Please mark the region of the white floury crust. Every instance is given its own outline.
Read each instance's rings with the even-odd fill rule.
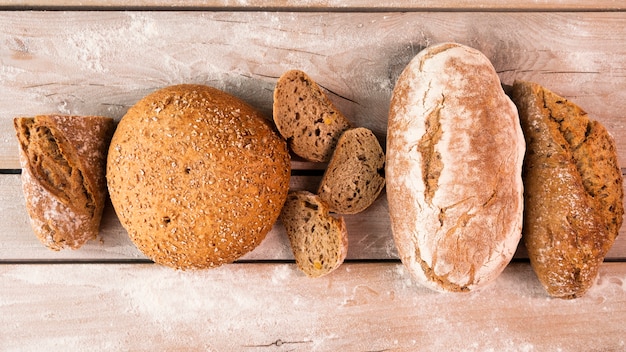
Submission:
[[[398,79],[391,103],[388,128],[386,173],[388,198],[392,229],[401,260],[417,280],[429,288],[446,291],[469,291],[485,285],[497,277],[512,258],[521,236],[523,201],[523,187],[521,173],[525,145],[516,107],[505,94],[495,70],[489,60],[477,50],[456,43],[444,43],[424,49],[409,64]]]

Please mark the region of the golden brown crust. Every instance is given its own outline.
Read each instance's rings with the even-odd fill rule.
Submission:
[[[159,90],[142,99],[123,117],[113,138],[108,156],[107,179],[112,202],[123,225],[138,248],[156,262],[176,268],[208,268],[231,262],[253,249],[261,242],[276,220],[287,195],[290,173],[290,160],[285,141],[276,134],[264,118],[254,109],[239,99],[213,88],[199,85],[178,85]]]
[[[45,115],[31,118],[15,118],[14,125],[19,139],[23,186],[28,210],[35,234],[45,245],[54,250],[69,248],[75,249],[97,236],[106,195],[105,170],[106,152],[114,127],[113,119],[99,116],[73,116]]]
[[[574,298],[582,296],[594,282],[597,276],[598,268],[617,235],[622,222],[623,208],[623,196],[621,171],[618,165],[614,141],[603,126],[595,121],[591,121],[581,108],[537,84],[529,82],[516,82],[513,87],[512,96],[518,107],[527,143],[527,152],[524,166],[525,210],[523,237],[533,269],[551,297]]]

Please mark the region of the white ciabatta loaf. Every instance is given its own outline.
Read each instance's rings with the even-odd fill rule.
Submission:
[[[393,235],[401,260],[416,279],[425,286],[440,291],[466,292],[482,287],[497,277],[512,258],[521,236],[523,201],[523,187],[521,173],[525,145],[516,107],[505,94],[491,62],[479,51],[459,44],[446,43],[427,48],[418,54],[407,66],[397,81],[392,98],[388,125],[386,177],[389,208]]]

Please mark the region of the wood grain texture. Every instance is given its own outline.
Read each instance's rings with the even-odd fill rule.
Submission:
[[[168,350],[239,351],[508,351],[619,351],[626,347],[626,264],[606,263],[601,267],[598,281],[583,298],[571,301],[548,298],[527,263],[518,263],[508,267],[496,281],[481,291],[468,294],[441,294],[416,286],[400,264],[346,264],[328,276],[318,279],[308,279],[291,264],[234,264],[206,271],[182,272],[152,264],[46,265],[0,265],[0,324],[3,328],[0,343],[4,350],[34,351],[49,350]]]
[[[626,12],[552,13],[448,12],[371,13],[249,12],[29,12],[13,11],[0,13],[0,77],[0,168],[13,169],[18,167],[17,150],[10,120],[16,116],[27,116],[45,113],[96,114],[120,118],[131,105],[154,89],[177,83],[202,83],[215,86],[240,97],[270,116],[273,88],[277,77],[290,68],[301,68],[332,93],[331,97],[354,124],[372,129],[380,139],[384,140],[389,101],[396,78],[408,62],[423,47],[443,41],[455,41],[478,48],[491,59],[505,85],[517,79],[533,80],[574,101],[606,126],[617,140],[621,159],[626,161],[626,126],[622,118],[626,103]]]
[[[396,0],[391,0],[380,3],[370,0],[309,0],[305,1],[289,0],[263,0],[259,1],[241,0],[135,0],[127,1],[115,0],[1,0],[0,6],[23,8],[49,8],[53,7],[70,8],[146,8],[173,9],[190,8],[194,9],[263,10],[299,10],[350,11],[413,10],[463,10],[500,11],[539,11],[605,11],[626,9],[626,5],[618,0],[562,0],[555,2],[528,0],[505,1],[501,0],[483,0],[479,1],[465,0],[412,0],[408,1]]]

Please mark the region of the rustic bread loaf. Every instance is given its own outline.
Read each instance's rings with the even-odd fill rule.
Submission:
[[[178,85],[161,89],[145,97],[130,108],[119,124],[112,140],[108,155],[107,180],[112,202],[121,222],[138,248],[155,262],[180,269],[207,268],[231,262],[253,249],[262,241],[277,219],[288,192],[290,173],[290,159],[286,143],[260,114],[246,103],[224,92],[203,85]]]
[[[513,99],[518,107],[527,145],[526,161],[524,165],[525,209],[523,237],[533,269],[550,296],[562,298],[573,298],[582,296],[595,281],[599,267],[618,234],[624,212],[623,203],[622,174],[617,161],[617,154],[614,140],[600,123],[590,120],[587,114],[580,107],[537,84],[529,82],[515,82],[512,93]]]
[[[22,173],[22,185],[33,231],[42,243],[52,250],[77,249],[89,240],[97,237],[106,196],[105,165],[107,148],[114,128],[114,122],[111,118],[96,116],[71,116],[47,115],[13,119],[19,142]]]
[[[523,201],[521,172],[525,146],[516,108],[503,91],[497,74],[489,60],[477,50],[456,43],[446,43],[430,47],[422,51],[412,60],[401,74],[394,89],[390,109],[387,141],[386,186],[393,235],[401,260],[418,281],[431,289],[451,291],[467,291],[484,286],[498,276],[513,256],[521,236]]]
[[[273,114],[274,121],[281,135],[287,140],[292,151],[299,156],[310,161],[319,162],[325,162],[329,161],[336,144],[341,134],[350,127],[350,122],[334,106],[319,86],[308,76],[304,72],[297,70],[292,70],[283,74],[278,80],[274,91]]]
[[[346,226],[343,217],[336,218],[330,215],[326,204],[316,195],[307,191],[290,191],[280,216],[281,221],[285,227],[298,268],[310,277],[321,277],[331,272],[340,266],[346,257],[348,246],[348,240]]]
[[[318,195],[328,206],[331,212],[346,214],[356,214],[366,209],[376,200],[384,187],[385,181],[383,175],[385,159],[384,153],[375,135],[368,129],[361,127],[345,131],[340,138],[330,160],[318,189]]]

